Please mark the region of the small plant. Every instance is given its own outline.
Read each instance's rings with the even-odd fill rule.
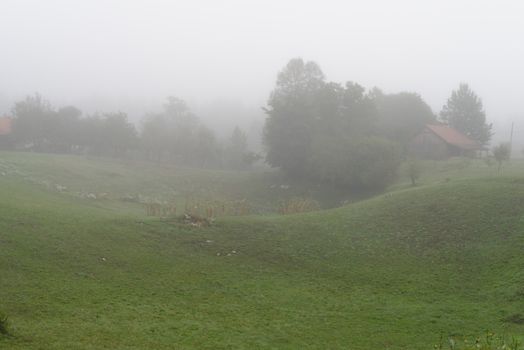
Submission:
[[[318,210],[320,209],[320,204],[316,201],[311,199],[305,198],[294,198],[289,200],[282,203],[279,208],[279,213],[284,215],[289,214],[308,212]]]
[[[415,159],[412,159],[408,161],[407,169],[407,173],[411,181],[412,186],[416,186],[416,182],[419,178],[421,173],[421,165],[419,161]]]
[[[500,143],[500,144],[494,147],[492,152],[494,157],[498,164],[498,171],[500,172],[502,165],[503,161],[507,161],[510,159],[511,149],[509,144],[505,143]]]
[[[145,204],[146,214],[147,216],[166,217],[172,217],[176,216],[176,206],[175,204],[163,203],[153,202],[155,203],[147,203]]]
[[[9,335],[9,324],[7,315],[0,313],[0,336],[5,336]]]

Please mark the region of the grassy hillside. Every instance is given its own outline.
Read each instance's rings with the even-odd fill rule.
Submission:
[[[145,217],[141,209],[84,199],[71,193],[93,185],[116,192],[115,186],[97,182],[103,171],[124,173],[126,165],[89,166],[93,161],[31,154],[31,161],[11,154],[2,162],[9,172],[0,178],[0,310],[9,316],[11,337],[0,336],[0,348],[13,349],[317,349],[430,349],[441,333],[457,337],[482,334],[486,329],[518,335],[524,332],[524,177],[493,176],[475,179],[439,181],[413,189],[402,190],[337,209],[290,216],[259,216],[220,218],[210,227],[198,228],[171,221]],[[69,188],[61,192],[38,181],[27,180],[36,176]],[[157,183],[144,176],[143,188],[153,192]],[[119,181],[137,183],[125,175]],[[56,170],[69,168],[75,176]],[[75,166],[84,170],[79,179]]]
[[[49,190],[72,196],[86,198],[91,194],[98,196],[98,205],[130,211],[143,211],[143,205],[137,202],[156,201],[167,201],[176,203],[182,208],[187,200],[232,202],[245,200],[249,205],[253,214],[276,213],[282,203],[294,198],[309,198],[318,202],[321,207],[326,208],[339,206],[343,202],[358,200],[362,195],[351,194],[325,186],[315,185],[306,181],[291,181],[277,171],[248,171],[242,172],[194,169],[147,162],[114,160],[115,159],[77,156],[4,152],[0,152],[0,175],[15,177]]]

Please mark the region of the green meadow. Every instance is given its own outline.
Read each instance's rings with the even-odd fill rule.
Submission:
[[[412,187],[401,169],[398,182],[384,193],[366,197],[312,187],[306,183],[291,183],[274,171],[232,172],[179,168],[138,162],[68,156],[1,152],[0,157],[0,312],[7,317],[7,334],[0,334],[0,349],[387,349],[433,349],[443,336],[445,349],[451,337],[459,346],[489,332],[518,339],[524,332],[524,166],[517,161],[505,166],[501,172],[480,161],[425,162],[418,186]],[[221,215],[208,226],[197,227],[173,218],[146,217],[143,201],[160,200],[177,203],[181,215],[188,200],[250,203],[250,215]],[[323,210],[291,215],[278,215],[281,202],[297,197],[315,200]]]

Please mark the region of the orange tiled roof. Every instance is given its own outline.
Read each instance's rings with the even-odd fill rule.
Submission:
[[[427,125],[427,128],[440,138],[447,143],[460,148],[468,150],[473,150],[482,149],[479,143],[472,139],[455,129],[445,125]]]

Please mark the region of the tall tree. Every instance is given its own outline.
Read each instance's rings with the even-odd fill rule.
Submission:
[[[377,109],[372,96],[361,86],[350,81],[343,86],[337,83],[324,81],[324,76],[317,64],[293,58],[278,75],[276,87],[272,93],[268,102],[264,139],[267,150],[267,161],[270,165],[280,168],[290,175],[304,177],[321,182],[327,182],[337,186],[358,187],[383,187],[390,181],[399,162],[395,145],[385,140],[378,138],[376,124],[378,116]]]
[[[247,138],[246,134],[237,126],[234,128],[228,143],[225,149],[225,160],[228,166],[235,169],[242,169],[247,165],[244,161],[244,157],[246,156],[248,151]]]
[[[460,131],[478,142],[482,145],[487,145],[491,139],[492,133],[492,124],[486,124],[486,116],[481,99],[470,88],[467,84],[461,83],[458,89],[453,91],[446,104],[443,108],[440,114],[441,119],[446,122],[452,127]]]
[[[428,104],[416,93],[403,92],[395,94],[385,94],[376,88],[372,91],[372,95],[378,110],[379,116],[377,124],[378,130],[380,134],[393,141],[398,143],[404,147],[411,142],[416,135],[429,123],[435,121],[436,117]]]
[[[300,58],[296,58],[289,61],[285,67],[278,75],[275,89],[271,93],[266,111],[268,115],[265,126],[264,135],[264,140],[267,150],[266,160],[272,166],[281,168],[287,172],[297,174],[303,173],[307,164],[312,134],[312,124],[316,116],[314,96],[324,84],[324,75],[318,65],[313,62],[305,62]]]

